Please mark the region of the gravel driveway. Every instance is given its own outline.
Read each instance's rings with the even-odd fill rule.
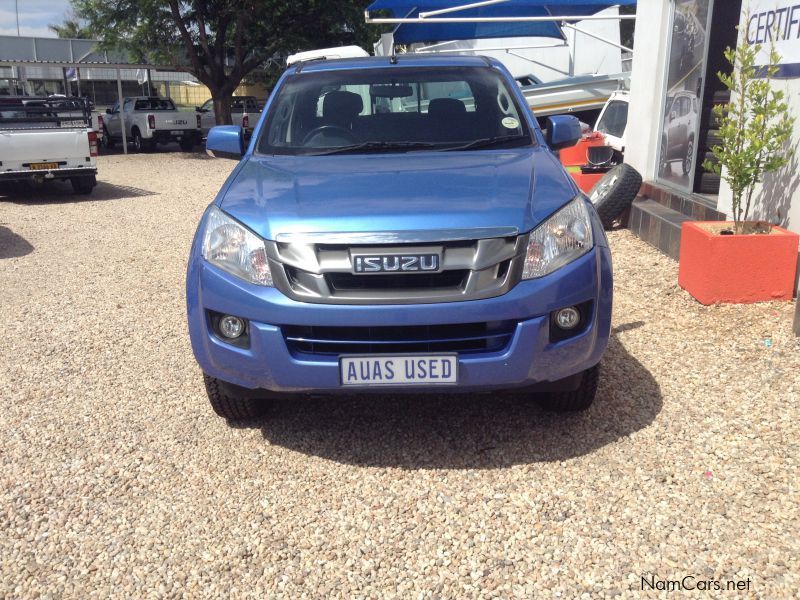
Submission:
[[[184,313],[184,268],[196,222],[234,164],[195,153],[100,157],[100,184],[89,198],[73,197],[66,186],[0,197],[0,388],[5,407],[0,417],[0,597],[166,597],[183,596],[401,598],[541,597],[590,598],[641,595],[642,581],[692,580],[749,581],[749,591],[715,593],[723,596],[794,597],[800,587],[798,485],[800,425],[800,343],[791,335],[792,303],[703,308],[677,287],[677,265],[622,230],[611,234],[616,274],[614,333],[603,367],[597,401],[586,414],[549,415],[522,397],[396,398],[280,402],[263,421],[232,426],[212,414],[189,346]]]

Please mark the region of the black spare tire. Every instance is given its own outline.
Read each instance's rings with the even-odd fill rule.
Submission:
[[[625,164],[620,164],[613,168],[600,179],[590,191],[589,198],[597,211],[602,223],[605,228],[611,228],[614,220],[622,214],[632,203],[639,191],[642,181],[641,175],[632,166]]]

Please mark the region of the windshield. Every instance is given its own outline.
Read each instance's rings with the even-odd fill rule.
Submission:
[[[134,110],[165,111],[172,111],[177,110],[171,99],[166,98],[149,98],[145,99],[136,99]]]
[[[430,151],[487,148],[505,148],[532,145],[530,132],[519,108],[503,77],[494,69],[487,67],[464,67],[410,68],[395,67],[383,69],[338,70],[295,74],[289,77],[281,87],[272,105],[257,147],[260,154],[317,154]]]
[[[624,135],[627,123],[628,113],[628,102],[615,100],[609,103],[602,117],[596,127],[597,131],[616,137],[621,137]]]

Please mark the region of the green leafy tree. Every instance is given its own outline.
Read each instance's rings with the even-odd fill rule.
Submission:
[[[92,37],[90,29],[82,24],[79,18],[73,16],[69,16],[60,24],[52,24],[48,25],[48,29],[57,34],[58,38],[81,39],[89,39]]]
[[[129,51],[134,59],[173,65],[192,74],[211,91],[217,124],[231,123],[231,96],[243,79],[268,60],[295,51],[353,43],[368,47],[370,31],[364,22],[363,11],[370,0],[113,0],[72,0],[76,11],[102,39],[105,48]]]
[[[704,160],[704,168],[721,176],[730,186],[733,194],[732,205],[736,234],[744,233],[744,223],[748,220],[756,185],[762,181],[764,174],[778,170],[788,162],[793,152],[786,144],[791,135],[794,119],[789,113],[784,92],[771,86],[771,79],[777,72],[780,56],[772,47],[769,52],[769,64],[763,67],[755,64],[762,45],[750,45],[743,41],[735,49],[727,48],[724,55],[734,68],[731,74],[718,73],[719,80],[731,91],[731,102],[714,107],[714,113],[720,120],[720,144],[711,148],[715,160]]]

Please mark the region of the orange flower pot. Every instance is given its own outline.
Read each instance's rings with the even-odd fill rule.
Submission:
[[[800,235],[774,225],[770,234],[721,235],[717,232],[726,224],[733,228],[733,223],[686,221],[682,226],[678,284],[704,305],[717,303],[747,303],[776,300],[792,300]]]

